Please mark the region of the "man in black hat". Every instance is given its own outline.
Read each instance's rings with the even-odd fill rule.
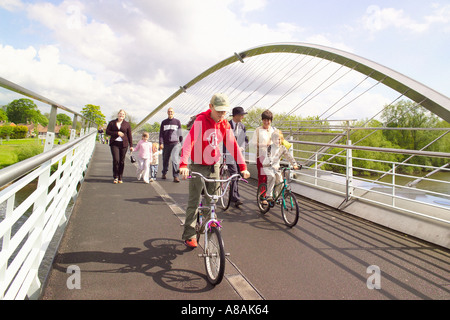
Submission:
[[[248,144],[248,138],[246,135],[246,130],[245,126],[242,121],[247,113],[242,107],[235,107],[232,111],[232,118],[229,122],[236,138],[236,140],[242,152],[244,152],[247,144]],[[236,207],[238,207],[244,203],[241,201],[238,189],[238,181],[233,181],[230,187],[232,191],[231,196],[231,201],[234,202]],[[233,157],[227,151],[226,161],[230,175],[232,175],[240,172],[238,167]]]

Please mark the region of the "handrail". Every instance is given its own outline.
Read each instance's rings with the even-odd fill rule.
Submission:
[[[58,229],[67,222],[66,212],[71,199],[77,194],[77,187],[82,180],[94,150],[97,131],[95,123],[86,117],[42,96],[0,77],[0,86],[42,102],[51,106],[50,116],[44,149],[43,153],[19,162],[0,170],[0,204],[2,208],[0,223],[0,299],[34,299],[39,295],[41,284],[38,271],[50,243]],[[73,114],[73,118],[70,142],[56,147],[54,146],[56,119],[58,108]],[[16,206],[16,194],[37,179],[37,187],[26,199]],[[75,127],[79,117],[83,119],[82,130],[77,138]]]
[[[0,191],[0,203],[4,210],[0,224],[0,299],[35,299],[39,296],[41,288],[41,280],[39,276],[39,270],[48,248],[57,231],[64,227],[68,217],[67,212],[70,202],[78,192],[77,186],[82,181],[95,148],[96,129],[91,128],[90,132],[71,142],[4,169],[0,171],[0,178],[3,183],[11,180],[17,179]],[[16,194],[37,179],[36,189],[23,201],[16,205]]]
[[[424,156],[433,157],[437,157],[450,158],[450,153],[444,152],[423,151],[415,150],[404,149],[386,148],[381,148],[364,146],[348,145],[337,144],[325,143],[320,143],[308,141],[289,140],[289,142],[299,144],[303,144],[321,146],[336,148],[348,149],[355,150],[376,151],[388,153],[398,153],[403,154]]]
[[[0,77],[0,87],[4,87],[4,88],[18,93],[29,97],[36,100],[40,101],[49,105],[52,107],[52,111],[50,114],[49,127],[49,131],[53,131],[56,123],[56,110],[58,108],[73,114],[74,116],[72,127],[74,128],[77,121],[77,117],[80,117],[84,119],[88,122],[96,126],[92,120],[87,118],[81,114],[74,111],[45,97],[25,88],[6,79]]]
[[[46,152],[24,160],[9,166],[0,170],[0,187],[5,185],[19,178],[32,170],[38,166],[55,157],[67,150],[71,148],[75,145],[83,140],[88,138],[92,135],[96,134],[98,132],[93,132],[71,142],[61,145],[51,150]]]
[[[63,110],[84,118],[88,120],[87,118],[80,114],[71,110],[68,108],[59,104],[32,91],[22,87],[12,82],[1,77],[0,78],[0,86],[12,91],[16,92],[29,97],[50,105],[53,105]]]

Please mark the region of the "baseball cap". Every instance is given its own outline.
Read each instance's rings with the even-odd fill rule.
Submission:
[[[215,94],[214,94],[210,102],[214,107],[216,111],[228,111],[229,109],[229,103],[228,98],[225,94],[221,93],[217,93]]]
[[[232,114],[233,116],[237,115],[248,114],[247,111],[246,113],[242,107],[235,107],[234,109],[233,107]]]

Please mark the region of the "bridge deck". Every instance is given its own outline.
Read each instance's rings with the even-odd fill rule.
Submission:
[[[226,267],[226,277],[220,285],[213,287],[206,280],[203,262],[197,255],[200,251],[186,249],[181,241],[183,213],[187,200],[187,182],[175,183],[170,179],[147,184],[136,180],[134,167],[127,161],[123,185],[113,185],[111,175],[111,158],[108,146],[98,145],[55,259],[41,299],[170,299],[188,300],[295,299],[449,299],[450,252],[446,249],[421,241],[306,199],[300,198],[301,215],[298,225],[290,230],[284,225],[277,207],[264,216],[259,214],[255,204],[255,181],[247,185],[241,184],[241,193],[246,200],[241,209],[232,207],[225,213],[218,212],[224,223],[223,235],[227,252],[231,252]],[[378,266],[381,272],[381,289],[368,289],[367,281],[374,274],[366,271],[371,265]],[[81,289],[70,289],[67,285],[69,279],[68,266],[79,266]]]

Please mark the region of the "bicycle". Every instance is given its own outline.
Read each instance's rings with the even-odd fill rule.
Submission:
[[[266,196],[267,184],[262,182],[258,187],[257,192],[257,204],[260,211],[263,214],[267,213],[276,204],[280,204],[282,216],[285,223],[288,227],[292,227],[296,225],[298,221],[299,217],[299,210],[298,203],[294,194],[292,193],[290,185],[290,167],[283,167],[282,170],[283,181],[275,185],[273,191],[273,201],[267,201],[267,194]],[[275,196],[276,188],[283,184],[281,191]],[[299,165],[299,170],[301,167]]]
[[[228,166],[226,162],[226,156],[224,153],[223,157],[223,161],[221,165],[219,170],[220,180],[226,180],[230,177],[230,173],[228,169]],[[225,211],[228,209],[231,202],[232,192],[231,187],[227,190],[229,191],[224,193],[224,196],[220,198],[220,203],[223,210]],[[222,191],[222,193],[225,189],[225,183],[220,181],[219,192]]]
[[[247,181],[241,177],[240,174],[235,174],[224,180],[218,179],[212,179],[204,177],[201,173],[195,172],[191,172],[191,176],[197,176],[201,178],[203,185],[203,190],[202,197],[206,196],[211,198],[210,207],[205,207],[202,205],[203,201],[201,201],[198,208],[197,223],[195,228],[196,232],[197,242],[199,241],[201,234],[204,234],[204,242],[203,253],[198,256],[205,258],[205,268],[208,281],[213,285],[219,284],[223,279],[225,267],[225,257],[230,254],[224,252],[224,245],[221,233],[222,224],[216,217],[216,204],[220,198],[224,196],[230,183],[235,179],[239,177],[242,180]],[[206,182],[211,183],[224,183],[225,187],[221,193],[216,192],[212,195],[209,194],[206,186]],[[203,212],[206,212],[211,209],[211,214],[209,220],[203,222]]]

